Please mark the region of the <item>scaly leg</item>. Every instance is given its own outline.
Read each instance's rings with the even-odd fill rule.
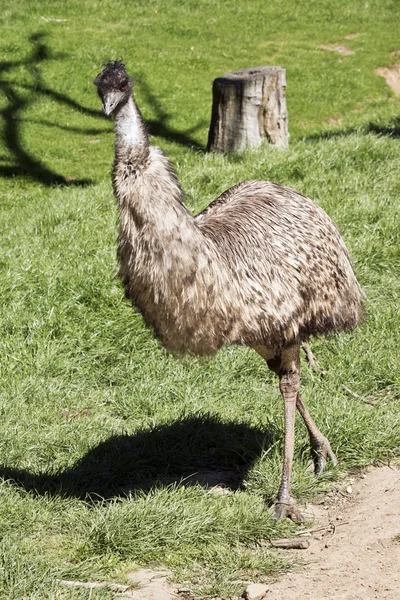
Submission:
[[[281,519],[285,517],[289,517],[294,521],[303,521],[303,517],[296,506],[296,502],[291,494],[290,487],[290,480],[292,473],[294,446],[294,427],[296,412],[296,405],[297,397],[300,385],[300,346],[294,346],[283,351],[278,356],[274,356],[274,352],[269,348],[259,346],[254,348],[267,362],[268,367],[279,376],[281,393],[283,397],[285,409],[285,445],[283,457],[283,462],[282,477],[275,503],[275,519]]]
[[[284,408],[285,432],[283,465],[281,481],[275,504],[274,518],[278,520],[287,516],[293,520],[302,522],[303,518],[296,505],[296,501],[291,494],[291,486],[290,486],[294,449],[294,441],[295,419],[296,404],[300,381],[300,347],[296,346],[283,350],[277,356],[272,349],[265,346],[252,346],[266,361],[270,369],[280,377],[280,388],[284,401]]]
[[[326,461],[327,455],[332,460],[333,466],[337,466],[337,459],[331,448],[329,441],[320,431],[313,420],[299,394],[297,396],[296,405],[303,419],[308,431],[310,439],[310,444],[314,455],[313,457],[315,468],[315,475],[317,476],[325,470]]]
[[[298,409],[308,430],[310,438],[310,444],[315,456],[315,474],[318,475],[324,470],[327,456],[329,456],[334,466],[338,463],[328,440],[320,431],[313,420],[299,394],[300,378],[300,346],[295,346],[283,351],[277,357],[271,348],[261,346],[252,346],[266,361],[269,368],[280,377],[280,389],[284,399],[285,411],[285,442],[282,478],[275,505],[275,518],[279,519],[287,516],[295,520],[304,520],[297,508],[296,503],[291,495],[290,484],[294,450],[295,409]]]
[[[300,521],[304,520],[296,505],[295,501],[291,494],[291,477],[294,449],[295,417],[296,405],[300,383],[300,346],[295,346],[290,348],[283,350],[280,357],[267,361],[268,366],[274,371],[278,373],[280,380],[280,388],[284,401],[284,419],[285,435],[283,465],[281,482],[275,504],[275,512],[274,516],[277,520],[287,516],[295,521]]]

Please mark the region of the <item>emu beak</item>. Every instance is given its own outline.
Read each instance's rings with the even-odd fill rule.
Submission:
[[[110,116],[115,106],[114,102],[109,98],[105,99],[104,99],[102,103],[102,107],[104,114],[108,117]]]
[[[104,96],[102,104],[103,108],[103,111],[106,116],[109,117],[118,105],[121,99],[121,98],[120,94],[116,93],[109,93],[105,98]]]
[[[106,101],[102,103],[102,106],[104,114],[108,117],[110,116],[112,111],[112,107],[110,106],[109,102]]]

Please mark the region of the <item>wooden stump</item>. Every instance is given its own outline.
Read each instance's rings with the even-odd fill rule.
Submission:
[[[286,84],[286,70],[280,67],[259,67],[250,69],[239,70],[216,78],[213,83],[213,98],[212,113],[207,150],[224,153],[241,151],[247,148],[254,149],[261,145],[265,140],[281,148],[288,148],[288,128],[285,92]]]

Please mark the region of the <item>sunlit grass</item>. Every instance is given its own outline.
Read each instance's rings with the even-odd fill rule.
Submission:
[[[400,283],[399,194],[400,190],[399,101],[373,69],[396,62],[398,9],[391,2],[319,2],[252,2],[236,5],[226,2],[27,2],[11,5],[2,12],[0,103],[3,144],[0,153],[1,224],[0,283],[0,442],[2,483],[0,487],[0,598],[88,598],[88,590],[62,590],[57,579],[125,581],[126,573],[146,563],[171,567],[175,578],[201,593],[227,598],[243,591],[235,581],[267,576],[287,567],[265,541],[270,537],[287,535],[293,524],[272,522],[268,509],[279,483],[283,442],[283,410],[276,380],[256,354],[245,348],[226,348],[212,361],[167,356],[126,301],[115,275],[116,206],[111,193],[110,173],[113,156],[112,125],[102,117],[92,81],[105,59],[123,56],[135,80],[138,100],[154,137],[174,161],[193,213],[203,208],[223,190],[243,179],[268,179],[288,185],[317,200],[336,222],[351,252],[359,279],[367,295],[367,320],[354,334],[313,341],[313,349],[328,375],[322,379],[303,362],[302,395],[340,460],[339,467],[316,481],[305,470],[309,456],[307,433],[299,420],[297,424],[293,490],[302,503],[323,493],[351,467],[387,460],[400,452],[399,302]],[[211,80],[225,71],[263,64],[279,64],[287,69],[290,143],[287,153],[268,148],[239,156],[225,157],[204,154],[211,104]],[[197,471],[212,472],[219,469],[234,479],[233,494],[219,495],[189,478]],[[317,46],[343,44],[355,53],[344,56]],[[107,590],[93,590],[91,598],[111,598]],[[349,395],[342,383],[359,396]]]

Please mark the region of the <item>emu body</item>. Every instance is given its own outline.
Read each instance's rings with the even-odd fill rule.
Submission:
[[[337,229],[325,212],[311,200],[291,189],[265,181],[242,182],[226,191],[198,216],[193,218],[183,203],[183,193],[171,164],[157,148],[150,146],[143,120],[132,95],[132,83],[122,63],[116,61],[108,64],[95,80],[106,114],[113,116],[116,133],[116,150],[113,174],[113,189],[119,205],[120,225],[118,249],[119,271],[127,296],[141,311],[145,320],[165,347],[174,352],[213,355],[225,344],[241,344],[254,348],[280,378],[280,387],[285,403],[285,447],[282,479],[276,502],[276,518],[287,515],[295,519],[302,518],[290,493],[290,478],[293,456],[295,410],[297,406],[309,431],[311,444],[316,456],[316,472],[323,470],[327,454],[336,465],[336,459],[327,440],[316,427],[298,393],[300,383],[299,346],[311,336],[351,329],[358,325],[362,312],[362,294],[343,241]]]

